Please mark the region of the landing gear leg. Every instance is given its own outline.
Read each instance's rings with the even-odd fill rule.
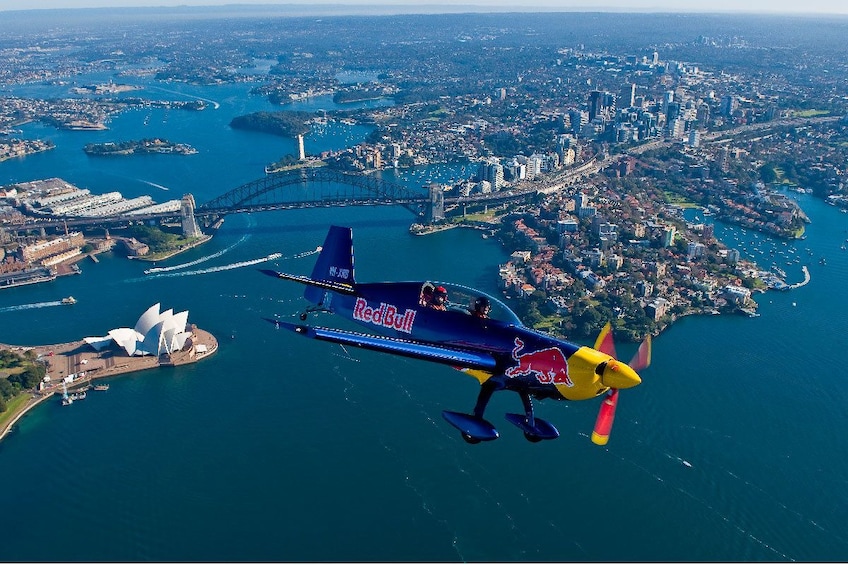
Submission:
[[[474,410],[474,416],[482,419],[486,408],[496,388],[489,380],[481,385],[481,387]]]
[[[525,393],[520,394],[525,411],[525,416],[527,423],[529,427],[534,428],[535,426],[534,407],[533,409],[532,399],[529,394]]]

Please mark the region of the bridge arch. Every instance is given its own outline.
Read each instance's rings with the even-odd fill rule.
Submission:
[[[353,205],[401,205],[417,215],[427,215],[428,195],[424,190],[416,192],[401,184],[383,180],[379,174],[366,174],[335,170],[328,167],[305,166],[271,174],[233,189],[198,207],[194,214],[204,216],[223,216],[231,213],[313,207]]]

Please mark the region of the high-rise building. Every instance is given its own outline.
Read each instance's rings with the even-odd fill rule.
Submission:
[[[673,225],[667,225],[663,231],[662,245],[667,248],[673,245],[674,240],[676,233],[676,227]]]
[[[503,185],[504,177],[504,167],[497,161],[499,160],[493,158],[488,161],[481,162],[478,169],[478,180],[482,182],[484,181],[490,183],[493,190],[497,190]]]
[[[689,140],[688,142],[690,147],[697,148],[700,146],[700,132],[694,129],[689,132]]]
[[[594,90],[589,93],[588,103],[589,107],[589,116],[588,121],[590,122],[603,111],[603,92],[598,90]]]
[[[721,170],[725,172],[729,171],[729,154],[730,150],[729,146],[725,145],[722,149],[719,158],[719,165]]]
[[[721,114],[728,117],[732,116],[733,114],[738,108],[739,103],[737,97],[733,95],[727,95],[722,98],[721,107]]]
[[[710,119],[710,108],[708,104],[702,101],[697,105],[696,112],[696,119],[700,125],[700,127],[705,127]]]
[[[575,212],[579,215],[581,209],[587,206],[588,202],[588,196],[581,192],[576,194],[573,198],[575,207],[574,205]]]
[[[675,102],[669,102],[666,107],[666,120],[668,124],[681,116],[681,108],[679,103]]]
[[[582,131],[583,126],[589,123],[589,113],[584,111],[577,110],[573,110],[569,113],[572,130],[573,133],[578,134]]]

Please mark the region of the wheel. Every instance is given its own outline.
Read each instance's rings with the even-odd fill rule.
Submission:
[[[481,440],[473,437],[463,432],[464,433],[461,433],[462,437],[467,443],[472,444],[477,444],[481,442]]]
[[[538,436],[524,432],[524,435],[527,440],[528,441],[532,443],[537,443],[541,441],[543,439]]]
[[[299,315],[301,316],[299,316],[302,321],[304,321],[306,320],[308,315],[306,314],[308,313],[304,312]]]

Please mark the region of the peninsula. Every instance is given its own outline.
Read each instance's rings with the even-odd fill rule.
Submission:
[[[18,421],[32,408],[57,394],[62,395],[64,390],[83,391],[92,387],[92,381],[145,370],[163,367],[172,367],[193,363],[211,356],[217,351],[219,341],[210,333],[200,329],[192,324],[190,336],[181,350],[165,355],[129,356],[120,348],[113,348],[97,351],[83,340],[53,345],[29,346],[16,346],[0,344],[0,354],[4,357],[10,354],[20,353],[44,368],[46,375],[35,387],[22,391],[8,401],[6,410],[0,413],[0,441],[4,438]],[[7,378],[0,374],[0,379]]]

